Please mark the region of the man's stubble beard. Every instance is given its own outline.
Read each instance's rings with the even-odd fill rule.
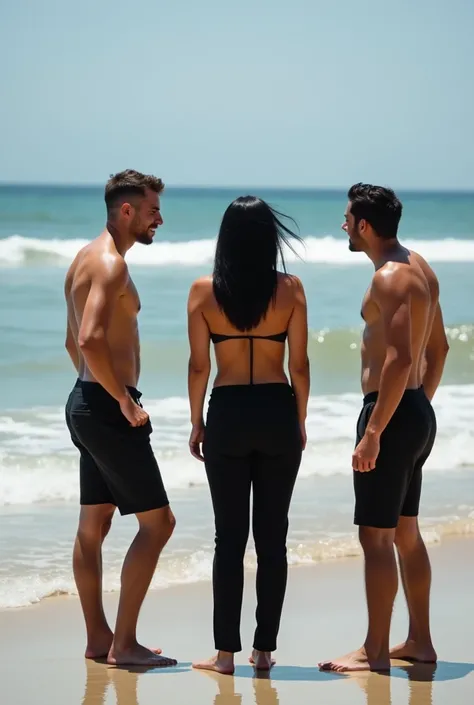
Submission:
[[[149,234],[140,234],[135,237],[136,242],[143,245],[151,245],[153,242],[153,237],[148,235]]]
[[[355,244],[351,239],[349,239],[348,248],[351,252],[359,252],[361,251]]]

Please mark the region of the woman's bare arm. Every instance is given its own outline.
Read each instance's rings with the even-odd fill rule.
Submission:
[[[303,285],[297,277],[291,277],[294,288],[294,306],[288,328],[289,362],[288,364],[291,382],[297,401],[298,414],[304,445],[306,441],[305,424],[310,387],[310,370],[307,350],[308,338],[307,309],[306,299]]]
[[[196,280],[191,288],[188,299],[188,334],[190,349],[190,355],[188,369],[188,392],[191,415],[191,421],[193,429],[204,429],[203,408],[211,367],[210,356],[210,336],[209,329],[202,312],[202,303],[206,289],[209,285],[207,280]],[[192,447],[191,452],[195,455]]]

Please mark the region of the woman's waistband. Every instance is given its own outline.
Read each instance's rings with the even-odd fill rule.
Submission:
[[[214,387],[211,392],[211,400],[223,398],[229,399],[244,398],[279,397],[294,397],[294,392],[292,388],[289,384],[282,382],[274,383],[251,384],[233,385],[223,385]]]

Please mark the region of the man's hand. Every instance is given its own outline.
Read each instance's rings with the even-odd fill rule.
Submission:
[[[352,458],[352,466],[354,471],[365,472],[369,472],[375,468],[377,459],[380,449],[380,437],[376,434],[368,434],[366,433],[355,449]]]
[[[143,426],[149,421],[149,414],[128,395],[120,401],[120,408],[122,413],[133,427]]]
[[[202,462],[204,461],[204,459],[201,448],[204,438],[204,424],[201,423],[197,425],[193,425],[190,437],[189,443],[190,451],[193,456],[194,457]]]

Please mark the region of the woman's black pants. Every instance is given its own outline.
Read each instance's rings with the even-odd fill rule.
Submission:
[[[256,590],[257,594],[256,629],[253,647],[261,651],[275,651],[287,581],[287,556],[286,543],[290,502],[302,455],[302,445],[294,393],[289,385],[279,383],[215,387],[212,392],[207,417],[203,450],[215,517],[215,550],[213,570],[214,616],[215,649],[234,653],[241,650],[240,625],[244,578],[244,558],[250,527],[250,496],[253,489],[252,526],[257,558]]]

